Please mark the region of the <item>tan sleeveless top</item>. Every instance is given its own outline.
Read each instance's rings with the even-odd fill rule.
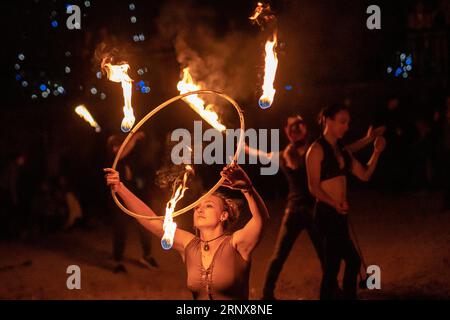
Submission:
[[[195,300],[248,300],[250,265],[250,261],[245,261],[237,250],[233,247],[231,242],[232,236],[228,234],[222,241],[215,253],[209,267],[205,269],[202,262],[201,253],[201,240],[197,237],[191,240],[185,249],[185,262],[187,269],[187,286],[192,293]]]

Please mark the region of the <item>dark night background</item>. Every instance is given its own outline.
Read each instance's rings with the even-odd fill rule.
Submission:
[[[182,67],[189,66],[195,80],[205,88],[221,91],[233,97],[244,109],[247,128],[279,128],[281,135],[280,148],[287,144],[282,129],[287,115],[301,113],[309,124],[311,140],[317,136],[319,128],[315,121],[320,108],[331,103],[344,103],[349,106],[352,119],[347,137],[348,141],[364,136],[370,125],[387,125],[387,149],[371,182],[365,185],[351,180],[351,190],[357,199],[355,207],[371,209],[370,204],[405,214],[394,219],[389,212],[374,228],[394,235],[408,229],[421,228],[426,218],[434,236],[442,231],[442,238],[413,239],[432,244],[420,250],[437,252],[438,266],[418,262],[420,272],[434,274],[441,270],[447,270],[440,281],[420,278],[423,284],[398,290],[394,282],[389,283],[389,292],[375,297],[449,297],[448,252],[448,184],[450,97],[449,78],[450,1],[425,1],[423,12],[419,10],[421,1],[372,1],[358,0],[336,1],[270,1],[278,20],[278,68],[274,85],[277,90],[273,105],[264,111],[258,107],[262,79],[265,33],[248,21],[256,1],[87,1],[70,1],[81,7],[81,30],[67,30],[65,8],[69,1],[32,0],[0,3],[2,15],[2,100],[0,106],[0,160],[2,196],[2,252],[0,262],[0,277],[6,278],[8,272],[29,272],[19,278],[20,288],[9,282],[6,290],[0,290],[1,298],[168,298],[171,290],[183,290],[184,278],[166,289],[141,288],[137,279],[123,295],[103,294],[95,290],[84,295],[71,295],[56,286],[50,290],[40,288],[31,272],[16,266],[21,260],[43,261],[38,253],[27,256],[27,243],[37,237],[35,250],[41,251],[48,247],[58,254],[65,251],[64,243],[75,248],[72,258],[104,269],[108,268],[89,247],[74,239],[78,237],[93,239],[97,229],[104,244],[99,255],[106,258],[109,250],[107,203],[112,200],[104,183],[102,168],[111,165],[111,157],[107,154],[106,141],[110,134],[120,134],[123,98],[120,84],[96,77],[100,69],[99,51],[102,43],[130,65],[130,76],[134,81],[132,102],[137,122],[154,107],[179,93],[176,87]],[[146,136],[132,156],[133,166],[143,182],[142,195],[163,207],[166,195],[153,182],[163,161],[165,134],[169,129],[185,125],[186,114],[166,111],[144,129]],[[68,189],[77,196],[83,211],[83,219],[75,230],[67,234],[62,221],[44,235],[30,235],[20,211],[32,215],[44,192],[55,199]],[[259,167],[247,165],[246,169],[279,221],[287,187],[282,173],[270,177],[258,176]],[[296,299],[300,295],[313,299],[316,284],[297,282],[287,277],[282,284],[286,299]],[[74,107],[84,103],[103,129],[98,134],[74,113]],[[374,3],[381,8],[381,30],[368,30],[366,8]],[[395,74],[402,53],[412,57],[412,70],[405,76]],[[104,292],[126,287],[128,282],[122,279],[117,282],[108,274],[103,288]],[[11,203],[10,171],[17,172],[18,203]],[[373,230],[369,222],[377,213],[360,217],[361,230]],[[408,262],[385,262],[401,275]],[[204,174],[203,187],[211,186],[217,176]],[[370,147],[356,155],[365,162],[372,152]],[[377,238],[374,234],[362,240],[369,249]],[[262,273],[268,257],[261,253],[261,266],[255,277]],[[136,85],[141,81],[151,89],[149,93],[142,92]],[[52,89],[47,98],[42,97],[41,84]],[[412,239],[410,233],[399,236],[399,242],[406,243]],[[411,249],[398,247],[385,258]],[[396,100],[400,105],[389,112],[388,105]],[[190,215],[184,215],[181,224],[190,225]],[[25,160],[22,166],[14,165],[21,154]],[[15,260],[10,254],[9,245],[18,252]],[[395,240],[384,234],[386,247]],[[133,41],[134,35],[144,35],[144,41]],[[171,254],[166,262],[181,263]],[[268,239],[275,239],[276,230],[274,226]],[[160,265],[164,265],[164,253],[159,253]],[[257,286],[251,297],[258,297]],[[307,287],[307,293],[301,291],[300,285]],[[155,239],[153,246],[159,249],[159,243]],[[413,269],[410,281],[416,281]],[[267,239],[267,253],[272,250]],[[438,249],[431,245],[443,243]],[[61,85],[63,90],[54,94]]]

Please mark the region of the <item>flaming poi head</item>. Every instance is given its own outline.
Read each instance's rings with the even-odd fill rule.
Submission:
[[[259,106],[263,109],[269,108],[273,101],[276,91],[273,86],[274,81],[278,64],[278,60],[276,51],[277,39],[277,35],[275,31],[272,39],[268,40],[265,45],[265,57],[264,80],[262,90],[263,92],[259,100]]]
[[[175,210],[175,207],[178,201],[182,199],[186,190],[188,189],[186,185],[188,178],[190,174],[194,174],[194,170],[190,165],[186,165],[184,174],[182,179],[176,179],[173,185],[173,191],[171,199],[167,202],[166,208],[165,217],[163,225],[164,234],[161,240],[161,244],[163,249],[167,250],[171,249],[173,245],[173,241],[177,225],[173,220],[172,215]]]
[[[212,110],[213,106],[209,105],[205,107],[205,101],[196,94],[183,98],[183,102],[184,101],[207,122],[214,128],[222,132],[227,128],[219,122],[219,118],[216,112]],[[202,89],[199,84],[195,84],[189,71],[189,67],[183,68],[183,78],[177,83],[177,88],[181,94],[194,91],[200,90]]]
[[[106,59],[103,59],[101,66],[106,71],[108,79],[114,82],[120,82],[122,86],[124,99],[124,105],[123,109],[124,115],[121,126],[121,130],[124,132],[129,132],[135,123],[135,119],[131,103],[132,87],[132,80],[127,73],[129,68],[128,64],[124,63],[117,65],[113,65],[110,63],[105,63]]]
[[[87,122],[94,128],[96,132],[100,132],[101,130],[101,128],[94,119],[90,113],[86,108],[84,105],[80,105],[75,108],[75,112],[82,118]]]

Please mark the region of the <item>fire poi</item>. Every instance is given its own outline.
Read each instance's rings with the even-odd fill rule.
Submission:
[[[105,63],[106,59],[103,59],[101,66],[106,71],[108,79],[114,82],[120,82],[122,86],[123,91],[124,103],[123,109],[124,115],[121,125],[121,130],[124,132],[129,132],[135,123],[135,119],[131,103],[132,89],[132,80],[128,74],[129,64],[125,63],[117,65],[113,65],[110,63]]]
[[[163,248],[167,250],[171,248],[173,244],[173,240],[175,233],[177,225],[173,220],[173,214],[176,205],[179,200],[183,198],[184,194],[187,189],[187,184],[188,176],[194,172],[191,166],[187,165],[186,170],[180,183],[179,179],[175,180],[173,187],[173,193],[171,198],[167,204],[166,209],[163,227],[164,234],[161,240],[161,244]]]
[[[269,108],[273,102],[276,91],[273,86],[274,81],[278,64],[277,51],[276,53],[277,41],[277,29],[276,22],[277,20],[275,16],[271,11],[270,5],[258,2],[253,14],[249,18],[251,22],[256,24],[263,30],[268,23],[272,25],[269,29],[271,32],[270,38],[266,41],[264,53],[265,54],[264,71],[264,76],[262,88],[262,94],[258,101],[259,106],[263,109]]]
[[[84,105],[80,105],[75,108],[75,112],[83,119],[87,122],[94,128],[96,132],[100,132],[101,130],[101,128],[87,109]]]
[[[267,41],[265,45],[265,61],[264,76],[264,80],[262,88],[263,92],[258,102],[260,107],[263,109],[269,108],[273,101],[276,91],[273,86],[274,81],[278,64],[278,60],[276,50],[277,40],[277,36],[275,31],[272,39]]]

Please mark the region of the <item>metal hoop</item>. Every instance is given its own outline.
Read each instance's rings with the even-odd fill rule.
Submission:
[[[123,142],[114,160],[112,167],[115,170],[121,155],[125,147],[131,138],[139,129],[142,125],[158,112],[172,103],[187,96],[197,94],[214,94],[219,96],[230,102],[236,110],[238,114],[240,122],[240,132],[237,149],[232,161],[232,163],[236,162],[244,139],[245,124],[242,110],[235,100],[223,93],[212,90],[199,90],[197,91],[190,92],[176,96],[164,102],[150,112],[131,130],[126,138]],[[176,217],[192,209],[199,204],[202,200],[210,195],[218,189],[222,184],[225,178],[221,177],[221,179],[205,194],[191,204],[179,210],[175,211],[172,215],[172,217]],[[139,214],[129,210],[119,201],[115,193],[111,189],[111,192],[113,199],[117,205],[122,211],[131,216],[136,218],[152,220],[164,220],[164,216],[151,216]]]

